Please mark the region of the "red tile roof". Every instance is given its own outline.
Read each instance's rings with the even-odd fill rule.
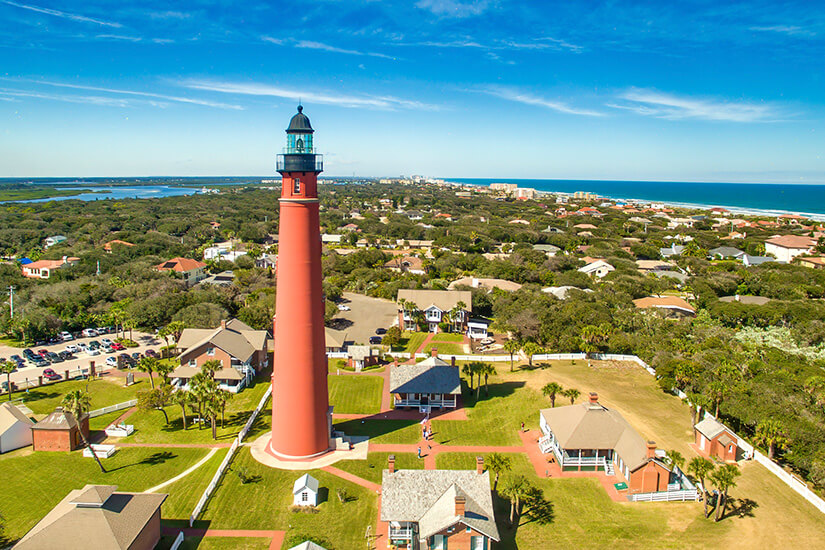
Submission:
[[[169,270],[177,272],[186,272],[206,267],[205,263],[192,259],[177,257],[155,266],[158,271],[167,271]]]
[[[795,235],[784,235],[770,238],[765,242],[770,244],[784,248],[801,249],[809,249],[816,245],[816,241],[811,237]]]

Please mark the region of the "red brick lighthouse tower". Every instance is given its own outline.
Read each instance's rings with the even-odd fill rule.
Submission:
[[[330,449],[331,421],[328,398],[327,367],[324,333],[324,300],[322,289],[321,244],[319,225],[319,204],[317,192],[317,176],[323,169],[322,155],[315,154],[312,125],[299,104],[297,114],[293,116],[287,129],[287,144],[283,154],[277,155],[277,170],[282,176],[282,195],[280,200],[279,243],[277,271],[277,286],[274,361],[272,381],[272,433],[269,450],[280,458],[306,458],[322,454]]]

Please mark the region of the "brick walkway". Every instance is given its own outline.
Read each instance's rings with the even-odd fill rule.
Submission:
[[[168,526],[162,526],[162,535],[175,536],[182,531],[185,537],[199,537],[203,538],[208,537],[245,538],[263,538],[271,540],[269,550],[280,550],[285,535],[285,531],[251,530],[224,530],[214,529],[176,528]]]
[[[381,485],[369,481],[350,473],[344,471],[332,466],[327,466],[320,468],[321,470],[361,486],[373,491],[380,493],[381,489]]]
[[[211,443],[213,444],[205,443],[201,444],[177,443],[117,443],[117,447],[138,447],[161,448],[226,448],[231,447],[232,441],[224,443]]]

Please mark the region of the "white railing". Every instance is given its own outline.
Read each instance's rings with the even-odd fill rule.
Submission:
[[[330,358],[342,358],[346,359],[348,356],[347,352],[327,352],[327,357]]]
[[[201,513],[204,507],[221,480],[233,458],[235,453],[250,429],[258,415],[265,405],[271,394],[271,386],[268,386],[258,405],[232,444],[229,450],[209,484],[196,505],[189,519],[190,528]]]
[[[389,534],[389,539],[406,539],[410,540],[413,536],[413,528],[396,528],[390,527]]]
[[[448,400],[429,400],[428,403],[422,403],[421,400],[413,400],[409,399],[405,400],[397,399],[393,402],[396,407],[418,407],[422,405],[433,407],[447,407],[454,408],[456,405],[456,399]]]
[[[635,502],[654,502],[677,501],[695,501],[699,499],[699,492],[695,489],[690,490],[672,491],[664,491],[648,493],[639,493],[627,495],[628,500]]]
[[[575,466],[588,466],[605,467],[607,462],[605,457],[575,457],[563,456],[562,467]]]
[[[103,415],[120,410],[130,408],[137,405],[137,399],[132,400],[109,406],[89,412],[90,419],[92,418]]]
[[[178,550],[178,549],[182,544],[184,540],[184,535],[182,531],[180,531],[175,539],[175,540],[170,548],[170,550]]]

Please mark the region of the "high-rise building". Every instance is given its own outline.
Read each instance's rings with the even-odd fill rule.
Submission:
[[[332,422],[328,399],[327,370],[324,330],[324,298],[322,290],[321,247],[317,177],[323,169],[322,155],[316,154],[313,142],[314,131],[307,116],[302,113],[303,108],[299,105],[297,114],[293,116],[287,129],[287,144],[282,154],[277,155],[277,170],[282,176],[282,194],[280,200],[279,241],[277,277],[276,319],[274,325],[274,368],[272,378],[272,432],[269,449],[277,458],[295,459],[313,457],[329,451]]]

